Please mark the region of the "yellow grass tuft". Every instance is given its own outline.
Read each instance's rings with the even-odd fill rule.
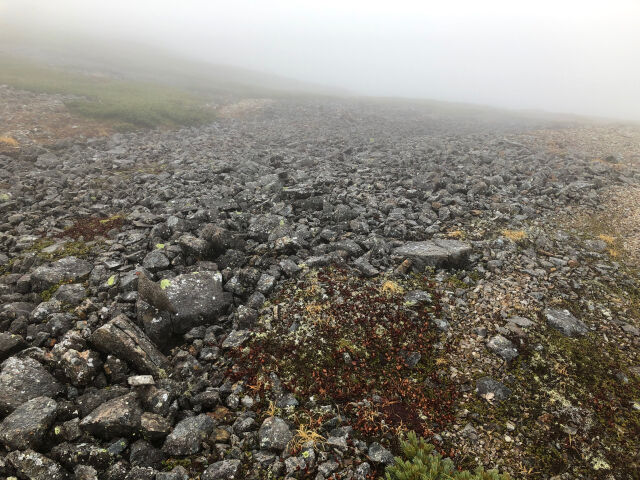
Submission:
[[[465,233],[461,230],[455,230],[447,233],[447,237],[450,238],[457,239],[461,239],[465,237]]]
[[[323,443],[327,440],[314,429],[307,426],[301,423],[300,425],[291,441],[289,445],[289,450],[292,452],[298,452],[302,447],[302,446],[308,442],[312,442],[315,444],[319,444]]]
[[[0,137],[0,144],[6,145],[14,148],[18,148],[19,147],[19,143],[14,138],[10,137],[9,137],[4,136]]]
[[[390,280],[388,280],[383,284],[381,288],[381,292],[388,295],[402,294],[404,291],[403,287],[401,286],[397,283]]]
[[[616,237],[615,237],[611,235],[602,234],[597,236],[597,238],[603,241],[609,245],[610,246],[614,245],[616,241]]]
[[[522,230],[502,230],[502,235],[514,242],[520,242],[526,239],[527,237],[527,233]]]

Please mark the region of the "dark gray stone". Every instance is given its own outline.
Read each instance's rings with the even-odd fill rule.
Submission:
[[[213,420],[208,416],[203,414],[193,417],[188,417],[177,424],[173,430],[167,437],[163,446],[163,451],[168,454],[181,456],[194,454],[199,452],[201,448],[201,444],[213,431],[215,424]]]
[[[233,480],[241,478],[238,476],[240,469],[241,461],[236,459],[229,460],[223,460],[215,463],[209,466],[202,476],[202,480]]]
[[[46,397],[37,397],[19,406],[9,415],[4,419],[0,425],[0,442],[4,443],[10,450],[18,449],[22,450],[30,448],[37,448],[42,442],[43,438],[55,419],[56,414],[57,404],[53,399]]]
[[[26,402],[37,397],[55,397],[63,392],[63,387],[40,363],[30,358],[21,358],[11,357],[2,364],[0,375],[0,413],[7,414]]]
[[[88,262],[72,256],[61,259],[49,265],[43,265],[34,270],[31,275],[32,288],[37,291],[42,291],[50,288],[63,282],[75,283],[84,281],[88,278],[93,266]]]
[[[4,361],[5,359],[14,354],[25,348],[27,345],[22,336],[14,334],[7,332],[0,332],[0,362]]]
[[[395,249],[393,253],[395,257],[402,259],[410,259],[414,270],[421,272],[427,267],[442,268],[465,268],[468,264],[469,256],[472,250],[471,245],[456,240],[440,239],[418,242],[410,242]]]
[[[180,275],[170,280],[165,290],[176,311],[172,318],[173,329],[175,333],[184,333],[196,326],[215,323],[220,316],[226,313],[232,302],[232,295],[222,290],[222,276],[220,272],[204,271]]]
[[[258,432],[259,445],[261,449],[276,451],[281,451],[285,449],[287,445],[293,437],[290,428],[284,420],[278,417],[268,417],[263,423]]]
[[[165,375],[164,369],[168,367],[168,362],[166,358],[149,339],[144,332],[124,315],[119,315],[106,324],[95,330],[90,338],[91,343],[99,350],[106,353],[113,354],[126,361],[139,371],[160,377]]]
[[[141,419],[142,411],[135,394],[131,393],[126,395],[112,399],[99,406],[83,419],[80,423],[81,428],[95,436],[106,439],[111,439],[119,437],[127,437],[132,436],[139,432],[141,425]]]
[[[488,400],[504,401],[509,398],[512,392],[509,388],[500,382],[490,377],[481,377],[476,384],[476,391],[478,395]]]
[[[518,351],[510,340],[505,337],[501,335],[496,335],[489,340],[487,344],[488,348],[506,361],[509,362],[518,356]]]
[[[548,324],[553,328],[559,331],[569,337],[575,337],[585,335],[588,331],[588,327],[581,321],[572,315],[568,310],[552,309],[545,309],[544,314]]]
[[[70,475],[57,463],[45,456],[32,450],[27,450],[23,451],[14,451],[10,453],[6,457],[8,461],[16,470],[21,478],[25,478],[31,480],[70,480]]]
[[[65,304],[72,305],[78,305],[86,298],[87,294],[85,287],[83,285],[76,283],[72,284],[65,284],[60,286],[54,294],[53,298]]]

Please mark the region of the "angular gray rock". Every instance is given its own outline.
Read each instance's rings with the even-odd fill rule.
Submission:
[[[31,277],[32,286],[35,291],[42,291],[64,282],[74,283],[81,282],[87,279],[93,267],[89,262],[76,257],[70,256],[61,259],[49,265],[44,265],[37,268],[32,272]]]
[[[56,291],[53,298],[65,304],[70,305],[78,305],[86,298],[87,294],[85,287],[81,284],[73,283],[75,284],[65,284],[60,286]]]
[[[0,425],[0,441],[11,450],[22,450],[30,448],[37,449],[42,442],[43,438],[55,419],[56,414],[57,404],[53,399],[46,397],[36,397],[21,405],[5,418]]]
[[[201,443],[212,433],[216,423],[206,414],[201,414],[197,416],[186,418],[177,424],[173,430],[167,437],[162,449],[166,453],[173,456],[184,456],[194,454],[199,452],[201,448]]]
[[[29,449],[24,451],[14,451],[9,453],[6,457],[8,461],[16,470],[20,478],[25,478],[31,480],[70,480],[71,476],[57,463],[45,456],[39,453]]]
[[[195,326],[213,324],[221,314],[225,314],[232,302],[232,296],[229,292],[225,292],[222,287],[222,276],[219,272],[204,271],[180,275],[168,281],[165,290],[177,313],[172,317],[173,333],[185,333]]]
[[[487,343],[487,347],[496,354],[508,362],[512,361],[512,360],[518,356],[518,351],[510,340],[505,337],[501,335],[496,335],[490,339]]]
[[[202,480],[232,480],[241,478],[238,475],[240,469],[241,461],[236,459],[229,460],[224,460],[216,462],[209,466],[202,476]]]
[[[240,346],[245,342],[251,337],[251,330],[232,330],[225,339],[222,344],[222,348],[236,348]]]
[[[4,361],[8,357],[18,352],[27,346],[25,341],[22,336],[14,334],[7,332],[0,332],[0,362]]]
[[[30,358],[21,358],[11,357],[1,364],[0,379],[0,413],[7,414],[24,403],[36,397],[55,397],[64,391],[63,387],[40,363]]]
[[[129,437],[134,435],[140,430],[141,422],[142,410],[135,394],[131,393],[118,397],[114,398],[102,404],[81,420],[80,425],[81,428],[93,435],[107,440],[119,437]]]
[[[102,367],[102,362],[100,356],[97,352],[90,350],[78,351],[72,348],[65,351],[60,358],[58,365],[64,371],[65,375],[74,386],[84,386],[89,384],[99,372]]]
[[[368,451],[368,455],[369,459],[375,463],[384,464],[390,464],[394,462],[394,458],[391,452],[387,449],[383,447],[377,442],[373,442],[369,447]]]
[[[156,272],[160,270],[164,270],[170,266],[170,262],[166,255],[162,251],[157,249],[152,251],[146,255],[142,263],[143,267],[151,272]]]
[[[472,250],[471,245],[466,243],[455,240],[443,239],[434,239],[434,240],[418,242],[409,242],[397,248],[393,252],[393,256],[402,259],[407,259],[411,260],[413,269],[421,273],[426,267],[443,268],[463,268],[468,264],[469,256]]]
[[[512,392],[509,388],[500,382],[490,377],[482,377],[476,381],[476,391],[478,395],[488,400],[504,401],[504,400],[508,399]]]
[[[112,354],[129,363],[139,371],[159,377],[165,376],[165,369],[168,365],[168,360],[149,339],[144,332],[124,315],[119,315],[106,324],[94,331],[90,338],[91,343],[99,350],[105,353]]]
[[[568,310],[552,309],[545,309],[543,313],[547,321],[548,325],[569,337],[575,337],[585,335],[588,331],[588,327],[581,321],[572,315]]]
[[[285,421],[278,417],[269,417],[265,419],[258,432],[259,445],[261,449],[269,450],[278,452],[284,450],[293,437],[293,435],[289,427]]]

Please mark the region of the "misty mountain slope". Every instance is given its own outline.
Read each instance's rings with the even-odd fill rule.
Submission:
[[[74,71],[102,74],[125,80],[147,82],[173,86],[206,96],[278,96],[301,95],[345,95],[347,90],[334,88],[234,66],[217,64],[189,58],[160,48],[123,40],[79,37],[72,34],[65,35],[55,34],[44,29],[40,32],[27,34],[19,29],[4,24],[0,36],[0,52],[37,63]]]
[[[440,465],[434,452],[450,457],[458,469],[495,468],[516,478],[634,478],[640,465],[640,330],[636,228],[640,130],[634,125],[558,123],[505,114],[480,115],[393,102],[327,98],[290,98],[264,102],[242,116],[219,117],[207,125],[41,141],[0,139],[0,477],[37,477],[45,467],[49,478],[159,479],[280,478],[366,480],[394,474],[394,455],[405,455],[400,442],[412,430],[436,447],[421,446],[424,462]],[[50,96],[25,96],[19,101],[50,101]],[[154,283],[138,289],[141,273]]]

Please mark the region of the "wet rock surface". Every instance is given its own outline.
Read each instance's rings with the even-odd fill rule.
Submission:
[[[612,194],[637,199],[639,133],[633,127],[572,125],[539,119],[439,112],[430,107],[328,99],[271,101],[249,117],[170,131],[143,131],[43,145],[27,144],[10,156],[0,153],[0,461],[0,476],[41,479],[222,479],[301,478],[362,480],[379,476],[397,453],[397,436],[414,429],[457,459],[472,458],[487,467],[498,465],[518,478],[598,478],[603,472],[625,480],[638,471],[639,345],[637,274],[631,240],[622,243],[608,218]],[[265,352],[280,360],[323,327],[329,336],[340,306],[348,306],[358,323],[365,304],[375,319],[375,302],[388,304],[391,295],[397,302],[368,334],[337,339],[333,359],[346,375],[311,395],[303,390],[305,374],[318,386],[327,381],[313,354],[279,371],[260,371],[253,363],[273,330],[291,339],[284,350]],[[399,390],[413,388],[424,412],[409,411],[407,397],[388,398],[389,386],[368,383],[357,376],[371,366],[398,362]],[[424,350],[403,344],[384,357],[380,353],[390,336],[386,320],[405,322],[399,332],[419,324],[432,340]],[[367,297],[353,298],[358,286],[335,283],[335,270],[367,286]],[[434,418],[429,398],[446,391],[447,414]],[[365,385],[345,401],[345,384]],[[634,214],[634,202],[626,202],[625,226]],[[313,299],[291,315],[293,305],[303,297]],[[314,355],[322,350],[323,338],[315,339]]]

